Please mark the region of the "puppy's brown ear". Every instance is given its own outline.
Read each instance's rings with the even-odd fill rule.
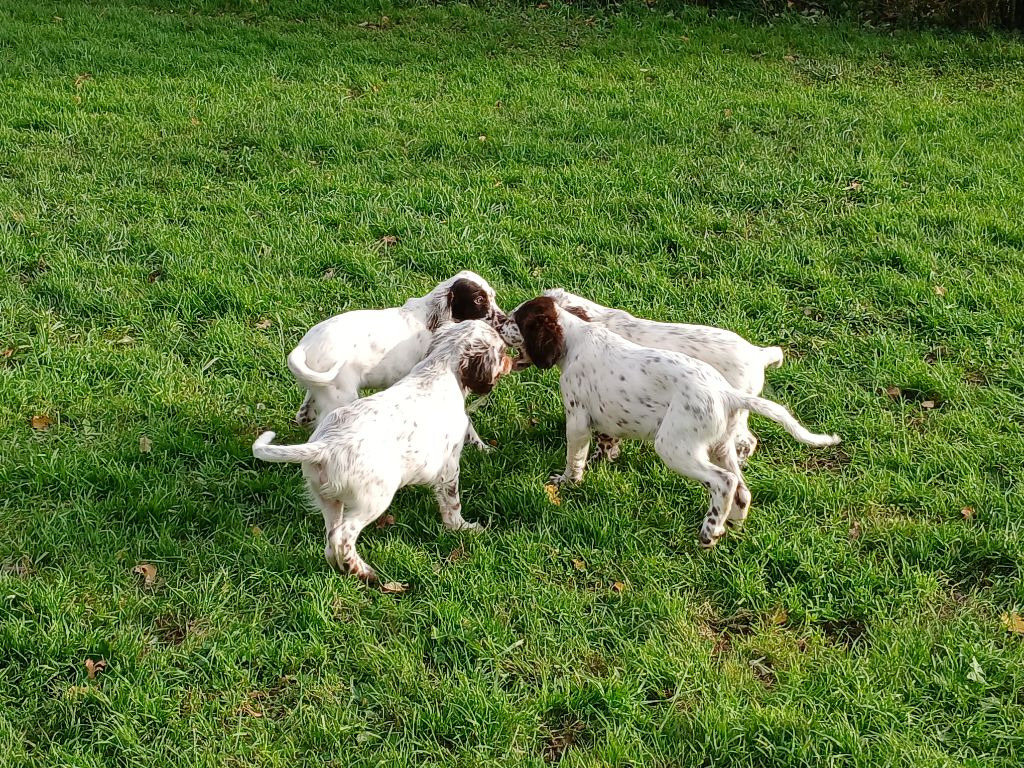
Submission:
[[[485,395],[491,392],[497,378],[495,354],[489,349],[471,350],[461,359],[459,369],[461,381],[466,388],[478,395]]]
[[[565,354],[564,336],[557,317],[557,310],[553,301],[549,299],[536,299],[523,311],[518,312],[516,320],[523,337],[523,344],[530,359],[538,368],[545,369],[553,367]]]

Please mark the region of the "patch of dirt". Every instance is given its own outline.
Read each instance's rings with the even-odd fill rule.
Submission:
[[[570,715],[562,717],[556,725],[548,729],[548,734],[544,741],[542,755],[545,762],[551,764],[559,763],[567,751],[580,742],[586,732],[585,724]]]
[[[866,633],[866,626],[864,622],[858,619],[848,618],[825,621],[818,623],[822,630],[831,641],[846,648],[850,648],[860,642]]]

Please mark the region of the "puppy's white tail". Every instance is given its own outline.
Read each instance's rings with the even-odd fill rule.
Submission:
[[[783,364],[784,354],[782,348],[777,346],[760,348],[764,367],[779,367]]]
[[[814,447],[825,447],[838,444],[841,439],[835,435],[815,434],[804,428],[786,408],[772,401],[759,397],[745,394],[733,389],[733,396],[739,408],[743,408],[770,419],[781,425],[785,430],[801,443]]]
[[[266,431],[257,438],[252,448],[254,457],[269,462],[281,463],[290,462],[317,461],[321,456],[321,448],[319,443],[311,442],[302,444],[283,446],[270,444],[276,435],[273,431]]]
[[[327,371],[317,371],[309,368],[306,362],[306,354],[302,346],[297,346],[289,355],[287,359],[288,367],[296,378],[305,383],[318,384],[328,384],[334,381],[344,364],[344,361],[339,361]]]

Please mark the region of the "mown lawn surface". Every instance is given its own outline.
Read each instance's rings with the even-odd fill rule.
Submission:
[[[1024,468],[1024,45],[1015,39],[881,33],[787,21],[771,26],[656,9],[595,16],[562,8],[378,7],[363,11],[307,2],[0,3],[0,764],[49,766],[692,765],[1020,766],[1024,753],[1024,636],[1006,628],[1024,608],[1021,479]],[[840,448],[812,452],[763,419],[750,420],[763,441],[746,474],[755,501],[747,529],[704,553],[695,544],[705,491],[666,470],[649,446],[628,443],[622,458],[550,502],[541,484],[565,459],[556,372],[508,377],[473,417],[495,453],[465,452],[462,481],[465,516],[489,524],[481,536],[444,531],[429,490],[405,489],[391,508],[397,524],[365,532],[360,550],[383,578],[410,585],[397,596],[334,574],[322,559],[322,519],[305,506],[298,467],[256,463],[249,446],[265,427],[287,442],[303,439],[290,421],[301,399],[283,359],[309,325],[347,308],[397,305],[464,267],[486,276],[506,308],[557,285],[652,318],[717,324],[788,352],[765,389],[814,430],[842,434]],[[157,567],[149,586],[133,567]]]

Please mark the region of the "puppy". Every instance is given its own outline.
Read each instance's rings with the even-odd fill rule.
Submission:
[[[504,321],[505,315],[495,301],[495,292],[483,278],[472,272],[464,271],[441,283],[425,296],[408,300],[402,307],[374,310],[358,310],[341,314],[319,323],[308,331],[288,357],[288,367],[307,393],[295,421],[301,425],[316,424],[322,416],[357,399],[360,388],[381,389],[390,386],[408,373],[426,354],[434,331],[445,322],[482,319],[494,325]],[[470,424],[469,441],[481,449],[487,449]]]
[[[779,346],[759,347],[748,342],[736,333],[715,327],[676,323],[665,323],[638,318],[625,311],[606,307],[561,289],[544,291],[544,296],[552,298],[559,306],[583,319],[600,325],[638,345],[682,353],[711,365],[735,388],[746,394],[759,395],[763,389],[765,367],[782,365],[783,351]],[[758,440],[747,427],[748,412],[744,410],[737,417],[734,439],[739,460],[743,463],[754,453]],[[618,440],[599,433],[593,461],[604,459],[612,461],[620,454]]]
[[[451,529],[480,529],[479,525],[463,520],[459,492],[459,462],[468,427],[464,404],[468,392],[485,395],[512,366],[503,341],[494,329],[480,320],[444,326],[435,335],[425,358],[392,387],[334,410],[324,416],[306,444],[286,446],[270,445],[276,433],[265,431],[253,444],[254,457],[271,462],[301,462],[310,497],[323,514],[326,534],[325,559],[339,571],[351,573],[367,581],[375,580],[375,572],[357,553],[356,542],[362,530],[387,510],[397,489],[409,485],[432,485],[444,525]]]
[[[782,405],[737,390],[711,365],[683,354],[639,346],[600,326],[585,321],[563,309],[550,297],[540,297],[518,306],[501,330],[508,344],[522,347],[522,356],[540,368],[560,367],[560,388],[566,416],[567,458],[565,471],[549,481],[557,484],[582,480],[592,430],[614,437],[653,440],[655,450],[670,468],[707,486],[712,500],[700,531],[700,544],[705,547],[713,546],[725,532],[725,520],[741,526],[748,514],[751,497],[743,478],[732,436],[741,412],[748,410],[777,422],[799,441],[815,448],[837,444],[839,437],[809,433]]]

